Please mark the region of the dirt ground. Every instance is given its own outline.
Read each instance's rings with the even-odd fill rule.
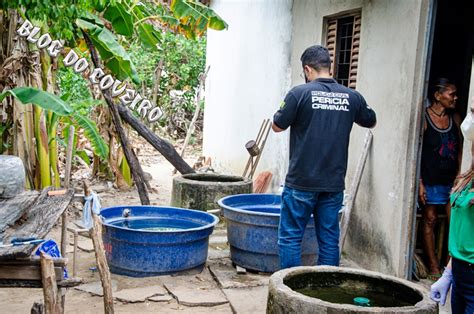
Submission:
[[[221,301],[202,303],[206,306],[200,306],[199,300],[195,302],[183,302],[188,305],[181,305],[175,296],[168,290],[162,301],[155,301],[145,300],[138,302],[116,300],[114,305],[116,313],[142,313],[153,312],[172,313],[176,312],[191,313],[232,313],[233,311],[229,301],[224,297]],[[139,157],[144,171],[149,173],[153,179],[149,182],[154,190],[150,192],[150,200],[153,205],[170,205],[173,167],[157,151],[144,147],[140,152]],[[163,286],[163,280],[174,282],[184,281],[183,287],[199,278],[195,288],[199,292],[205,290],[219,291],[218,284],[209,273],[207,266],[202,273],[183,274],[179,280],[169,276],[145,278],[133,278],[112,274],[112,280],[116,286],[116,293],[124,290],[129,291],[134,295],[133,288]],[[43,300],[43,294],[41,289],[11,288],[13,289],[0,289],[0,313],[29,313],[34,302]],[[66,293],[65,313],[98,313],[103,312],[103,303],[102,298],[91,293],[69,288]],[[138,194],[134,188],[129,191],[123,192],[111,187],[112,182],[102,182],[91,179],[92,189],[98,192],[103,207],[119,205],[140,205]],[[227,265],[228,269],[233,269],[228,256],[228,250],[223,224],[218,225],[210,242],[209,260],[208,265]],[[94,253],[78,249],[78,272],[77,276],[83,279],[85,283],[96,283],[100,280],[97,272]],[[81,217],[82,204],[74,203],[68,208],[68,215],[71,222]],[[47,237],[56,240],[59,244],[60,234],[60,226],[58,223]],[[198,159],[199,153],[191,151],[185,159],[191,166]],[[80,237],[79,245],[89,250],[92,244],[89,238]],[[72,245],[68,249],[66,256],[69,260],[69,274],[72,274]],[[80,184],[80,180],[84,178],[84,173],[79,173],[75,178],[76,186]],[[74,241],[72,234],[68,233],[70,244]],[[199,286],[199,282],[207,283],[204,287]],[[265,308],[264,300],[262,300],[261,308]],[[266,290],[262,295],[266,298]]]
[[[202,272],[191,271],[175,276],[165,276],[145,278],[134,278],[112,274],[115,301],[114,306],[116,313],[149,313],[153,312],[170,313],[265,313],[269,274],[238,274],[231,263],[224,224],[221,221],[210,238],[208,262]],[[79,243],[77,277],[83,278],[85,285],[80,288],[71,288],[66,291],[65,313],[103,313],[103,299],[94,292],[101,291],[92,245],[90,239],[81,237]],[[153,189],[150,193],[150,200],[153,205],[169,205],[171,197],[172,177],[173,168],[159,153],[141,143],[139,157],[144,170],[152,176],[150,183]],[[0,313],[29,313],[34,302],[43,300],[42,289],[11,288],[13,289],[0,289]],[[112,183],[92,180],[92,188],[100,195],[102,207],[140,204],[138,194],[133,187],[130,191],[122,192],[112,187]],[[76,203],[69,206],[68,213],[71,222],[81,218],[82,204]],[[198,159],[199,151],[191,151],[185,159],[191,166]],[[48,236],[59,243],[60,227],[58,223]],[[65,256],[69,259],[68,274],[72,275],[72,246],[69,246]],[[77,186],[86,174],[78,172],[74,178]],[[450,313],[448,305],[440,309],[440,313]],[[356,267],[358,266],[344,259],[345,266]],[[430,283],[425,281],[420,283],[429,289]],[[68,234],[70,243],[73,241],[72,234]]]

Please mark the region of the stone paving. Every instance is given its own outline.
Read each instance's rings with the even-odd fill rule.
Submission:
[[[211,236],[209,246],[209,252],[207,264],[201,272],[193,270],[174,275],[144,278],[134,278],[112,274],[116,313],[142,313],[149,312],[172,313],[265,313],[268,289],[269,274],[253,273],[238,274],[230,259],[229,249],[224,227],[220,224]],[[100,311],[102,290],[97,272],[93,272],[89,268],[95,264],[94,253],[89,252],[87,243],[88,239],[81,239],[83,248],[88,248],[80,251],[79,276],[85,279],[87,283],[67,292],[66,313],[88,313],[88,308],[82,311],[78,310],[77,302],[85,297],[89,307],[94,307]],[[342,266],[357,268],[359,267],[343,258]],[[440,313],[450,313],[449,305],[440,308]],[[424,281],[419,283],[429,289],[429,282]]]
[[[210,313],[265,313],[268,287],[269,274],[252,273],[238,274],[231,262],[225,229],[220,226],[214,232],[210,239],[208,262],[201,272],[193,270],[174,275],[145,278],[134,278],[112,274],[113,291],[116,303],[119,307],[119,312],[123,309],[120,305],[136,306],[140,303],[148,304],[161,312],[171,312]],[[102,294],[102,289],[97,273],[93,273],[89,282],[75,288],[76,292],[89,294],[96,302]],[[94,256],[88,249],[80,251],[80,257],[89,260]],[[88,239],[81,239],[81,247],[88,248]]]

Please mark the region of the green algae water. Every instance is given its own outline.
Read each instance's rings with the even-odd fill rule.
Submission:
[[[414,304],[405,301],[383,293],[374,291],[361,290],[354,287],[342,286],[334,286],[332,287],[310,287],[293,290],[305,295],[332,303],[343,304],[349,304],[354,305],[354,298],[361,297],[369,299],[371,307],[396,307],[413,306]]]

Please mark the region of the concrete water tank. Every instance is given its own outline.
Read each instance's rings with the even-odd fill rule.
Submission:
[[[252,180],[239,176],[224,175],[207,173],[194,173],[175,177],[173,181],[171,205],[177,207],[200,210],[206,211],[219,208],[217,203],[220,198],[228,195],[252,193]]]
[[[429,298],[427,290],[411,282],[398,278],[364,270],[327,266],[313,266],[311,267],[295,267],[276,272],[270,278],[267,306],[267,313],[374,313],[410,313],[425,314],[438,313],[438,305]]]

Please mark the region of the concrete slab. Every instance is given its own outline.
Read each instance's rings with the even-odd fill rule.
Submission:
[[[229,258],[230,256],[230,251],[228,248],[224,249],[217,247],[215,248],[209,247],[208,254],[208,260],[220,259],[225,258]]]
[[[171,295],[167,294],[168,295],[160,295],[149,297],[148,296],[147,300],[155,302],[168,302],[174,299],[173,298]]]
[[[180,274],[176,275],[160,276],[159,279],[162,284],[166,287],[185,286],[194,286],[202,288],[217,288],[217,285],[214,280],[206,266],[202,271],[196,273],[195,271],[190,274],[187,272],[181,272]]]
[[[78,240],[78,248],[83,251],[88,252],[94,252],[94,248],[92,240],[88,238],[84,238],[80,240]]]
[[[154,312],[165,313],[194,314],[198,313],[227,314],[232,314],[234,313],[231,308],[230,304],[226,304],[212,307],[213,308],[205,307],[188,307],[183,305],[170,303],[160,303],[159,306],[160,306],[159,310]]]
[[[226,245],[228,241],[227,239],[227,235],[225,234],[221,234],[223,235],[211,235],[209,239],[209,243],[212,244],[222,244]]]
[[[159,295],[159,296],[163,296],[167,295],[167,292],[162,286],[156,285],[155,286],[143,287],[128,289],[121,290],[115,293],[114,294],[114,298],[120,301],[129,303],[144,302],[147,298]]]
[[[234,313],[265,313],[268,293],[268,287],[264,286],[259,286],[261,287],[257,287],[246,289],[223,289],[223,291],[230,303]]]
[[[228,303],[229,302],[224,295],[221,290],[217,288],[211,289],[195,287],[177,286],[179,287],[165,286],[170,292],[177,300],[179,304],[187,306],[200,306],[211,307]]]
[[[76,287],[74,287],[74,289],[92,294],[98,296],[103,296],[103,294],[102,285],[100,281],[95,281],[97,282],[93,282],[80,285]],[[112,290],[114,293],[117,289],[117,281],[113,280],[111,280],[112,286]]]
[[[268,285],[270,274],[252,273],[248,272],[244,274],[237,274],[236,269],[232,265],[231,261],[224,259],[225,260],[220,260],[216,263],[212,262],[208,263],[208,267],[210,271],[213,276],[217,281],[220,287],[224,289],[233,288],[244,288],[253,287],[264,286]]]
[[[162,276],[160,278],[165,287],[177,300],[180,305],[193,306],[199,306],[212,307],[228,303],[228,301],[223,293],[217,286],[217,285],[206,267],[201,273],[193,276]]]

